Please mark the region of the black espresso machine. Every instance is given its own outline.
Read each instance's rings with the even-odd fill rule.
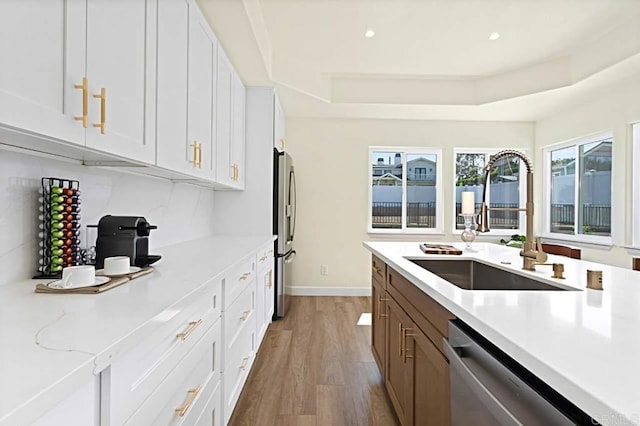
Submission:
[[[108,215],[101,218],[98,225],[98,234],[96,242],[96,268],[101,270],[104,266],[104,259],[108,257],[119,256],[128,256],[131,260],[131,266],[145,267],[159,260],[162,257],[158,255],[149,255],[148,249],[149,247],[148,242],[150,231],[157,228],[158,226],[150,225],[144,217],[134,216],[114,216]]]

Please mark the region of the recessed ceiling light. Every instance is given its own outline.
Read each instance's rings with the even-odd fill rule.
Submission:
[[[371,38],[375,36],[375,32],[372,30],[370,29],[366,31],[364,35],[365,35],[366,38]]]
[[[500,38],[502,36],[497,32],[492,32],[489,36],[489,40],[494,41]]]

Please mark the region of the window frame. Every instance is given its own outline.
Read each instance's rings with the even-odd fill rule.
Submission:
[[[456,159],[458,154],[482,154],[490,156],[507,149],[515,149],[522,153],[529,159],[528,149],[522,148],[487,148],[465,147],[455,147],[453,151],[452,192],[452,235],[461,235],[464,229],[456,229],[457,218],[456,215],[456,199],[455,195],[457,186]],[[525,211],[519,212],[519,227],[516,229],[491,229],[487,234],[478,234],[478,237],[505,236],[510,236],[515,234],[526,235],[526,220]],[[518,201],[519,208],[526,208],[526,167],[520,167],[519,186],[519,203]],[[490,194],[488,192],[487,201],[490,202]],[[475,201],[480,204],[481,199]],[[474,225],[476,225],[476,219],[474,219]]]
[[[630,131],[632,140],[632,217],[631,221],[632,239],[631,243],[634,248],[640,248],[640,221],[633,219],[640,217],[640,135],[640,122],[631,123]]]
[[[615,151],[613,147],[615,140],[613,129],[600,132],[591,134],[542,147],[542,156],[543,162],[542,171],[543,175],[542,182],[542,207],[537,210],[542,210],[542,237],[554,241],[610,246],[613,244],[613,238],[615,225],[614,216],[615,210],[613,192],[613,187],[614,181],[613,177],[615,160]],[[550,208],[551,188],[551,152],[557,150],[572,147],[576,147],[575,180],[574,205],[576,206],[574,214],[574,227],[577,228],[578,223],[580,191],[581,185],[579,177],[579,146],[607,139],[612,139],[611,170],[612,175],[610,192],[611,196],[610,208],[611,228],[609,236],[597,236],[578,233],[570,234],[551,232]]]
[[[376,146],[369,146],[368,150],[367,165],[368,182],[367,227],[368,234],[397,235],[443,235],[443,207],[442,172],[443,152],[442,148],[436,147]],[[401,228],[373,228],[372,215],[373,177],[371,159],[374,152],[401,153],[403,169],[402,182],[402,193]],[[406,228],[406,215],[407,207],[406,203],[407,191],[407,154],[415,154],[436,155],[436,179],[435,183],[436,197],[436,224],[435,228]]]

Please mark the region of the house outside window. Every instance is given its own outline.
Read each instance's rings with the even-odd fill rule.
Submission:
[[[439,233],[442,229],[441,171],[441,150],[421,148],[371,147],[369,151],[369,233]]]
[[[454,153],[454,210],[454,232],[464,230],[464,219],[458,215],[461,213],[461,192],[470,191],[475,193],[476,212],[480,208],[484,186],[484,168],[490,157],[504,149],[455,148]],[[525,182],[526,168],[520,166],[520,159],[516,157],[509,157],[498,160],[491,172],[487,192],[487,203],[490,208],[523,208],[526,201]],[[489,211],[489,223],[492,235],[503,235],[524,234],[524,213],[516,211]]]
[[[546,235],[551,238],[597,243],[611,243],[611,226],[612,158],[613,136],[611,131],[551,146],[544,149],[544,184],[543,188],[544,228]]]

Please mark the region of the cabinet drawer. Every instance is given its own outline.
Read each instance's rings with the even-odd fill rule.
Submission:
[[[221,331],[220,320],[208,329],[204,336],[160,385],[151,394],[137,411],[127,420],[126,424],[131,425],[151,424],[156,425],[192,425],[200,414],[208,399],[210,390],[220,381],[220,353]]]
[[[230,418],[236,403],[239,397],[247,377],[253,361],[254,355],[254,348],[255,333],[254,329],[250,327],[244,327],[242,331],[235,340],[232,345],[227,346],[225,357],[225,364],[223,377],[224,391],[224,407],[225,423]]]
[[[274,255],[274,244],[270,242],[270,244],[257,251],[257,270],[260,271],[264,268],[273,267]]]
[[[102,394],[104,398],[102,412],[109,420],[107,424],[121,424],[168,375],[206,332],[220,318],[219,310],[213,310],[213,291],[207,291],[204,299],[176,312],[173,318],[168,319],[166,324],[111,365],[102,377]]]
[[[256,259],[255,255],[252,255],[224,274],[222,281],[225,295],[224,302],[224,309],[225,311],[252,282],[256,274]]]
[[[244,291],[225,313],[223,321],[224,322],[225,342],[226,347],[228,348],[234,345],[236,341],[246,328],[255,329],[256,318],[255,311],[255,286],[251,286]]]
[[[377,280],[386,290],[386,263],[374,255],[372,255],[372,279]]]

